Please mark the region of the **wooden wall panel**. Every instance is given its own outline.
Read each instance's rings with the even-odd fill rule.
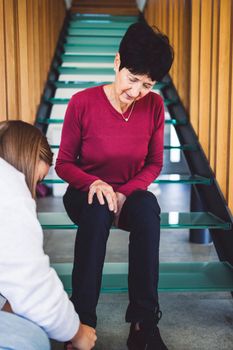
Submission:
[[[28,45],[27,30],[28,26],[27,19],[27,4],[26,0],[17,0],[16,6],[17,10],[18,40],[17,44],[18,52],[18,78],[19,76],[18,85],[19,107],[19,113],[23,118],[24,121],[30,122],[34,121],[30,113],[29,102],[30,98],[29,93],[29,74],[28,69],[29,65],[28,58]]]
[[[218,75],[218,96],[217,119],[217,136],[216,143],[217,141],[216,158],[216,175],[218,182],[225,197],[227,196],[228,190],[227,186],[229,166],[229,137],[230,115],[230,76],[231,72],[230,61],[231,46],[232,42],[231,23],[231,9],[232,5],[231,1],[223,0],[220,3],[220,25],[219,48]]]
[[[30,113],[31,119],[35,115],[36,109],[35,101],[36,99],[35,93],[36,93],[34,86],[35,82],[34,80],[35,62],[34,38],[34,34],[33,36],[34,30],[33,4],[31,1],[27,0],[27,32],[28,38],[27,36],[28,44],[28,83],[30,94],[29,103]]]
[[[199,139],[201,143],[207,158],[209,157],[209,145],[210,115],[211,77],[211,49],[212,23],[212,0],[206,0],[201,2],[201,20],[200,27],[201,25],[200,38],[200,63],[199,102]]]
[[[13,119],[21,119],[33,123],[35,119],[36,112],[45,84],[53,55],[66,13],[65,3],[64,0],[0,0],[0,47],[1,51],[0,62],[0,120]]]
[[[7,103],[7,109],[8,119],[17,119],[19,114],[19,109],[18,92],[17,94],[18,88],[18,69],[17,62],[14,57],[17,57],[17,39],[16,24],[17,26],[16,8],[17,8],[15,0],[7,0],[7,6],[4,6],[4,15],[5,23],[4,30],[6,41],[5,39],[6,59],[6,97],[7,101],[15,101],[12,103]]]
[[[233,108],[233,40],[233,0],[156,0],[154,22],[160,29],[167,33],[175,52],[175,58],[174,63],[170,71],[170,75],[189,116],[190,120],[218,182],[232,212],[233,212]],[[168,9],[165,11],[166,3]]]
[[[173,17],[174,21],[173,30],[174,34],[173,35],[173,46],[176,50],[176,53],[173,64],[173,76],[172,74],[173,81],[175,86],[178,86],[179,82],[178,83],[179,78],[178,73],[178,63],[179,45],[179,0],[174,0],[174,5],[173,9],[174,13]]]
[[[168,3],[168,17],[169,15],[168,22],[168,36],[172,46],[174,47],[173,42],[174,44],[174,2],[173,0],[171,1],[169,0]],[[173,77],[173,64],[170,70],[170,74],[172,78]],[[174,53],[176,57],[176,52],[174,49]]]
[[[34,86],[34,102],[35,110],[37,110],[39,102],[40,102],[41,91],[40,80],[40,57],[39,36],[39,7],[38,2],[41,0],[34,0],[33,5],[33,42],[34,62],[34,68],[33,79],[32,79]]]
[[[228,194],[227,198],[229,207],[230,208],[232,213],[233,213],[233,46],[232,44],[231,51],[231,65],[232,69],[231,70],[231,83],[230,112],[230,133],[229,152],[229,165],[228,186]],[[232,22],[233,22],[233,7],[232,9]],[[232,23],[232,27],[231,29],[233,35],[233,23]]]
[[[7,105],[6,100],[7,102],[6,95],[6,59],[5,54],[6,56],[4,37],[4,4],[3,0],[0,0],[0,48],[1,52],[0,59],[0,92],[1,90],[0,97],[0,121],[6,120],[7,118]]]
[[[191,60],[190,83],[190,96],[193,98],[190,98],[190,119],[194,129],[198,135],[199,121],[199,93],[200,61],[200,23],[201,11],[200,0],[192,0],[192,16],[191,39]]]
[[[218,84],[218,65],[219,43],[219,18],[220,13],[219,0],[213,0],[213,21],[212,44],[212,49],[211,72],[211,99],[210,122],[210,157],[209,155],[210,164],[214,172],[216,171],[216,139],[217,117],[217,100],[218,88],[217,90]]]

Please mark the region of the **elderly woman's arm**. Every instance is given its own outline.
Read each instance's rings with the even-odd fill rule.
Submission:
[[[94,181],[99,179],[98,177],[87,173],[80,168],[77,164],[77,159],[80,153],[81,147],[81,131],[82,127],[77,109],[74,99],[73,97],[68,105],[63,126],[62,133],[61,142],[57,159],[55,169],[58,175],[64,180],[74,187],[78,189],[87,191],[89,187]]]

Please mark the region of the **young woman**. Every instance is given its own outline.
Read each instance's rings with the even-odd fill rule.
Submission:
[[[52,162],[52,153],[46,139],[39,130],[31,125],[21,121],[8,121],[0,123],[0,295],[0,304],[3,309],[0,313],[0,348],[19,349],[49,349],[48,337],[61,341],[71,340],[75,348],[89,350],[93,348],[96,339],[95,330],[90,327],[80,324],[79,318],[67,296],[59,279],[54,270],[50,268],[48,256],[43,252],[43,234],[36,213],[35,194],[37,182],[41,181],[46,175]],[[11,311],[15,314],[8,315],[5,311]]]
[[[129,350],[155,350],[167,349],[161,337],[157,326],[161,313],[159,309],[157,288],[158,284],[160,226],[160,209],[155,196],[146,189],[160,173],[163,161],[164,108],[162,98],[151,91],[156,81],[160,80],[170,69],[173,59],[173,51],[166,36],[154,30],[145,23],[137,23],[130,26],[122,40],[114,61],[115,79],[114,83],[87,89],[73,96],[68,106],[63,127],[62,136],[56,167],[57,174],[70,184],[64,197],[64,204],[70,218],[79,226],[76,238],[73,274],[73,292],[71,298],[82,322],[92,327],[96,327],[96,308],[99,296],[103,266],[108,236],[113,220],[120,228],[130,231],[129,244],[129,304],[126,314],[126,321],[131,323],[130,333],[127,343]]]

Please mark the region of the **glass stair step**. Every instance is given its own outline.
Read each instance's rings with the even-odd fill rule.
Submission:
[[[66,41],[67,44],[84,45],[119,45],[121,40],[121,38],[113,36],[106,37],[96,36],[84,36],[74,35],[70,36],[71,35],[67,36],[65,41]]]
[[[63,124],[64,120],[65,119],[57,118],[38,118],[37,121],[38,123],[45,124]],[[182,121],[178,121],[175,119],[166,119],[165,122],[165,124],[174,125],[184,125],[188,122],[186,120]]]
[[[186,151],[196,151],[198,150],[198,146],[194,144],[186,144],[184,145],[174,145],[176,146],[170,145],[164,145],[164,150],[169,150],[176,149]],[[58,149],[59,147],[59,145],[53,144],[49,146],[52,148],[50,149]]]
[[[62,104],[64,105],[69,103],[70,99],[64,98],[50,98],[46,100],[48,102],[52,104]],[[169,106],[169,105],[177,103],[177,100],[165,99],[164,100],[164,104],[165,106]],[[90,72],[89,74],[96,74],[91,72]],[[81,74],[86,74],[84,73],[78,73]],[[100,72],[99,74],[101,74]]]
[[[185,292],[189,291],[196,292],[206,292],[229,291],[233,291],[233,268],[228,262],[219,262],[188,262],[160,263],[159,274],[159,283],[158,288],[160,292]],[[123,293],[128,291],[128,263],[105,263],[103,271],[101,291],[103,293]],[[67,293],[71,294],[72,291],[71,278],[73,263],[55,263],[50,265],[55,269],[61,280]]]
[[[57,81],[53,84],[58,88],[85,88],[111,83],[109,82],[83,82],[61,81]],[[159,82],[154,85],[154,89],[159,90],[164,89],[162,88],[166,87],[170,85],[167,83]],[[93,56],[88,56],[91,57]],[[82,57],[81,55],[80,57]],[[85,57],[84,55],[83,57]]]
[[[204,228],[221,229],[226,230],[231,229],[231,223],[226,222],[217,217],[211,213],[207,212],[170,212],[166,213],[161,213],[161,221],[160,225],[161,229],[185,229],[183,228],[192,229],[199,229]],[[65,212],[38,212],[38,218],[40,222],[43,229],[76,229],[77,227],[69,218]]]
[[[99,23],[108,21],[111,22],[135,22],[139,19],[138,18],[137,16],[121,16],[106,14],[72,14],[71,21],[74,22],[83,22],[83,23],[91,21],[95,21]]]
[[[212,181],[212,179],[204,177],[197,175],[191,175],[167,174],[162,174],[164,175],[160,175],[157,179],[153,181],[153,183],[164,184],[171,184],[175,183],[188,184],[196,184],[211,185]],[[59,184],[64,183],[66,182],[56,176],[47,176],[42,182],[42,183],[47,184]]]
[[[126,30],[132,22],[113,22],[106,20],[108,21],[87,21],[83,22],[79,21],[70,21],[69,23],[68,30],[71,29],[79,29],[83,28],[88,29],[117,29]]]
[[[61,57],[62,62],[65,63],[69,62],[78,63],[113,63],[114,59],[114,57],[113,56],[109,56],[93,55],[92,56],[88,55],[84,55],[82,56],[78,55],[74,55],[62,54]]]
[[[54,82],[54,84],[57,88],[75,88],[79,89],[81,88],[83,89],[96,86],[107,84],[111,83],[109,82],[84,82],[66,81],[58,81]]]
[[[60,67],[59,66],[58,71],[60,74],[82,74],[100,75],[98,74],[104,75],[108,75],[113,73],[113,68],[96,68],[90,67],[86,68],[70,67]]]
[[[81,37],[89,36],[96,37],[102,36],[103,37],[112,37],[119,38],[121,39],[125,33],[127,28],[119,28],[115,29],[107,28],[98,28],[96,25],[96,28],[77,28],[77,29],[72,27],[68,29],[68,35],[73,35]]]
[[[66,44],[64,44],[64,51],[68,53],[87,54],[91,55],[90,54],[94,55],[98,54],[105,55],[115,55],[118,51],[118,45],[111,45],[113,46],[107,45],[99,45],[95,46],[93,45],[81,46]]]

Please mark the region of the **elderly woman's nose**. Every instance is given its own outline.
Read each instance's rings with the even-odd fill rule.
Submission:
[[[136,98],[140,95],[141,89],[139,86],[133,86],[131,89],[131,96],[135,98]]]

